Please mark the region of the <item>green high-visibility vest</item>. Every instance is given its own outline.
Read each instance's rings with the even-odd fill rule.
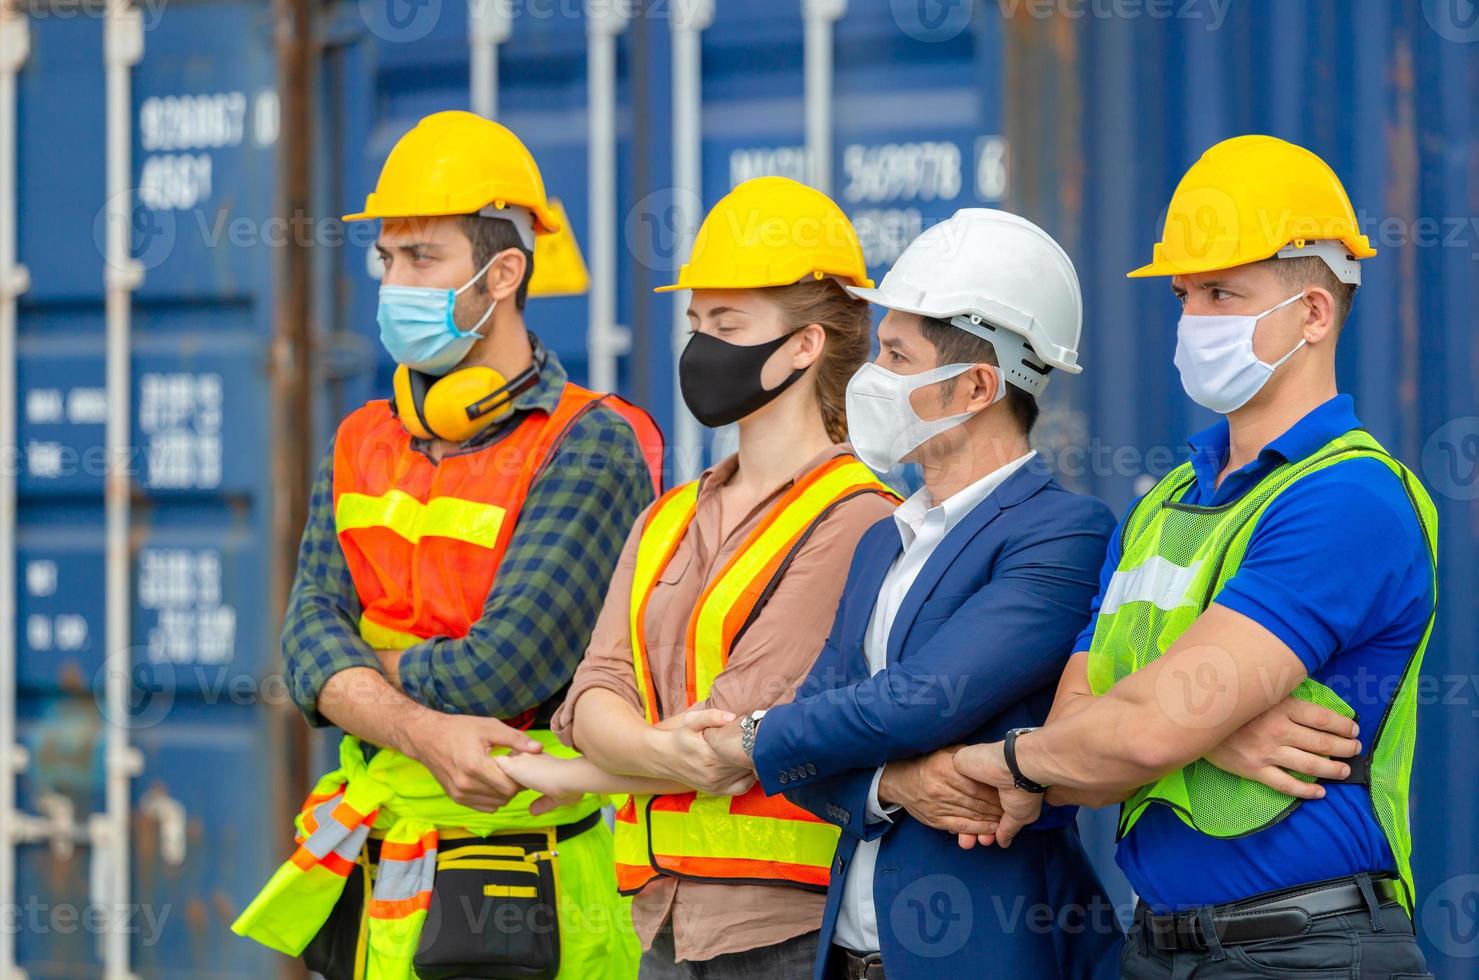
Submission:
[[[600,808],[602,799],[591,795],[537,817],[527,809],[538,794],[526,789],[495,814],[473,809],[451,799],[425,766],[395,751],[383,748],[367,761],[361,741],[347,734],[340,742],[340,767],[320,777],[294,822],[297,847],[231,926],[232,931],[292,957],[299,957],[332,914],[350,874],[367,865],[366,844],[372,829],[384,837],[362,920],[354,975],[363,980],[412,980],[413,961],[431,903],[436,873],[456,851],[439,854],[441,831],[454,830],[457,836],[485,837],[499,831],[543,830],[554,840],[554,827],[588,817]],[[557,880],[574,901],[569,907],[582,914],[616,912],[606,930],[568,930],[562,934],[562,962],[572,968],[561,977],[587,976],[586,963],[606,959],[615,964],[605,976],[625,980],[636,975],[622,947],[625,907],[618,907],[608,832],[602,827],[559,845],[567,858]],[[572,759],[577,753],[559,743],[549,730],[537,729],[527,732],[552,755]],[[598,844],[595,867],[582,849]]]
[[[1175,469],[1146,494],[1123,523],[1121,558],[1103,598],[1087,662],[1092,692],[1102,695],[1119,680],[1157,660],[1204,611],[1239,568],[1258,521],[1274,500],[1309,475],[1354,459],[1376,459],[1401,480],[1425,536],[1433,562],[1436,603],[1437,515],[1429,496],[1412,473],[1363,430],[1351,430],[1304,459],[1280,464],[1238,500],[1222,506],[1193,506],[1178,501],[1196,478],[1189,462]],[[1118,833],[1122,839],[1149,805],[1168,805],[1189,827],[1215,838],[1235,838],[1255,833],[1281,820],[1303,802],[1254,781],[1238,777],[1200,759],[1137,790],[1122,805]],[[1410,837],[1407,799],[1416,733],[1416,681],[1434,621],[1430,612],[1427,628],[1403,669],[1400,684],[1377,725],[1361,718],[1364,757],[1353,763],[1353,774],[1368,786],[1375,817],[1390,845],[1411,906]],[[1357,713],[1331,689],[1307,677],[1292,694],[1354,718]]]

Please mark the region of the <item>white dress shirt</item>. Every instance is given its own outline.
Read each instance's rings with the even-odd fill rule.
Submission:
[[[863,648],[870,674],[876,674],[885,668],[888,639],[897,611],[920,572],[941,541],[971,511],[1036,454],[1031,451],[962,489],[939,505],[931,506],[932,497],[927,487],[920,488],[893,512],[903,547],[884,578],[866,632]],[[876,952],[880,949],[873,883],[879,840],[860,842],[847,870],[833,942],[858,953]],[[882,807],[877,796],[882,770],[881,766],[872,779],[867,818],[871,822],[890,820],[898,806]]]

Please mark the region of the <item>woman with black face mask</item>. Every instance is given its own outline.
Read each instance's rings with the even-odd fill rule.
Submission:
[[[708,427],[738,422],[738,451],[660,499],[640,518],[627,542],[588,651],[552,729],[585,756],[572,761],[526,755],[501,762],[522,783],[556,798],[578,789],[635,792],[617,812],[616,858],[619,887],[633,898],[633,920],[644,949],[641,978],[704,977],[807,977],[811,973],[838,828],[754,786],[753,775],[727,768],[704,741],[705,728],[754,719],[801,683],[826,640],[854,548],[865,529],[890,514],[899,499],[850,453],[844,407],[846,384],[870,353],[869,309],[841,286],[868,284],[862,249],[845,213],[824,194],[793,181],[769,176],[740,184],[710,211],[673,289],[692,289],[688,317],[693,331],[679,365],[683,400]]]

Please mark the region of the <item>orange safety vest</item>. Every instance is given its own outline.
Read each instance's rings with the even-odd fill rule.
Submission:
[[[656,492],[660,492],[663,443],[660,431],[647,413],[615,396],[596,393],[567,382],[554,412],[531,411],[510,433],[478,449],[447,455],[437,464],[417,449],[387,400],[372,400],[346,417],[339,426],[334,447],[333,488],[336,531],[362,607],[358,626],[361,637],[375,649],[404,649],[433,636],[463,637],[480,616],[530,488],[577,419],[599,404],[613,409],[632,426],[647,462]],[[527,726],[533,712],[518,720]]]
[[[629,798],[616,814],[615,845],[618,886],[625,895],[637,892],[658,875],[723,882],[779,884],[825,891],[840,830],[778,796],[767,796],[758,784],[735,798],[695,792]],[[689,617],[686,644],[686,707],[705,699],[740,637],[758,615],[792,559],[827,514],[841,502],[864,492],[900,499],[853,456],[837,456],[818,467],[793,485],[775,504],[705,588]],[[649,724],[661,719],[645,636],[646,607],[652,591],[694,517],[698,490],[697,481],[670,490],[651,507],[639,541],[630,604],[630,627],[635,677]]]

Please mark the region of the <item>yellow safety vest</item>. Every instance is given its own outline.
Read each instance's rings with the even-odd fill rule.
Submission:
[[[1435,602],[1437,594],[1437,513],[1422,483],[1364,430],[1353,430],[1335,438],[1309,457],[1280,464],[1238,500],[1219,507],[1180,504],[1179,497],[1196,478],[1189,462],[1172,471],[1141,499],[1124,521],[1122,555],[1102,602],[1088,657],[1088,676],[1094,694],[1103,694],[1122,679],[1158,660],[1202,614],[1239,570],[1262,514],[1284,493],[1296,491],[1304,478],[1354,459],[1376,460],[1389,468],[1402,483],[1431,554]],[[1220,769],[1203,758],[1137,789],[1121,806],[1118,838],[1126,836],[1149,806],[1168,806],[1188,827],[1213,838],[1230,839],[1252,835],[1284,819],[1305,801]],[[1404,902],[1410,909],[1414,892],[1409,855],[1408,787],[1417,729],[1417,684],[1437,608],[1432,609],[1423,636],[1412,651],[1388,706],[1375,726],[1362,719],[1363,756],[1353,762],[1353,782],[1366,785],[1371,797],[1372,813],[1385,833],[1405,888]],[[1332,689],[1307,676],[1291,694],[1352,718],[1356,711]]]
[[[295,819],[297,848],[232,925],[232,932],[297,958],[327,920],[364,851],[372,829],[383,836],[375,881],[368,905],[364,977],[368,980],[400,980],[412,977],[412,962],[429,906],[438,862],[438,841],[442,833],[456,828],[464,836],[483,836],[507,829],[544,829],[583,818],[600,808],[600,798],[587,796],[579,803],[536,818],[526,808],[538,794],[525,790],[503,810],[492,814],[453,802],[424,766],[395,751],[381,750],[367,762],[360,741],[347,735],[340,743],[340,767],[320,778]],[[529,731],[551,756],[574,757],[577,753],[560,744],[547,730]]]
[[[716,881],[780,884],[825,891],[840,830],[778,796],[767,796],[758,785],[735,798],[695,792],[629,798],[617,813],[615,841],[618,887],[628,895],[660,875]],[[687,633],[686,707],[705,699],[739,637],[757,616],[791,560],[825,516],[841,502],[864,492],[900,499],[853,456],[837,456],[798,480],[775,504],[704,590],[691,613]],[[668,491],[650,510],[639,541],[630,605],[630,626],[635,678],[649,724],[661,719],[645,637],[647,600],[695,515],[698,486],[692,482]]]

